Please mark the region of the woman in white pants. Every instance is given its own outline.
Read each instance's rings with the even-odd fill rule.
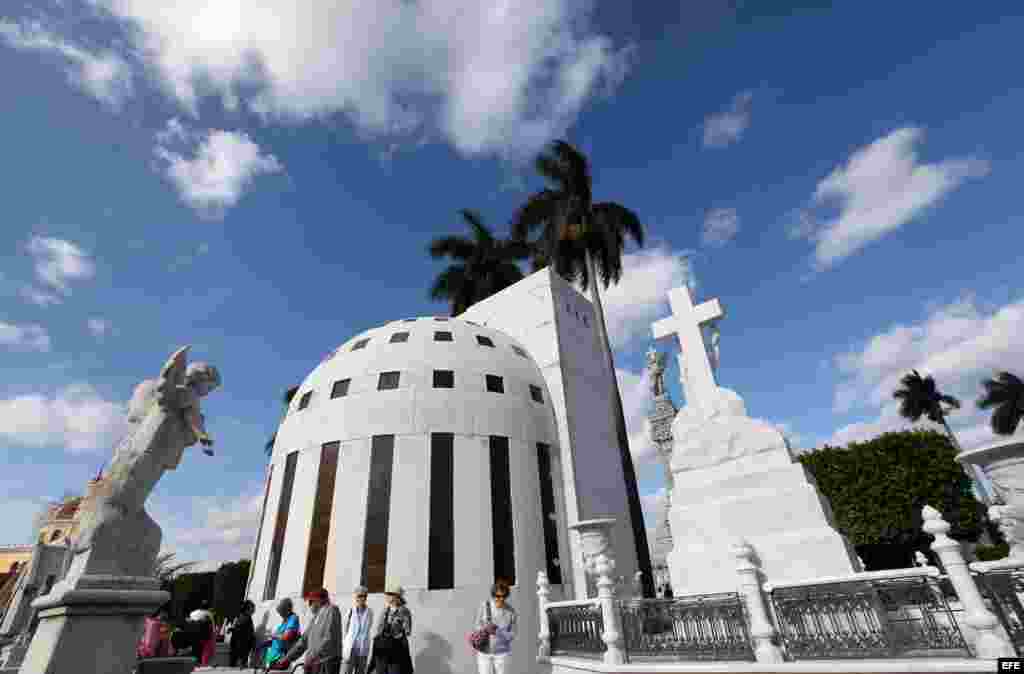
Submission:
[[[486,600],[481,606],[477,616],[477,625],[479,629],[487,629],[491,634],[487,642],[477,655],[478,668],[479,674],[505,674],[506,670],[505,666],[512,643],[516,635],[516,612],[506,602],[510,590],[507,584],[500,582],[491,587],[491,599]]]

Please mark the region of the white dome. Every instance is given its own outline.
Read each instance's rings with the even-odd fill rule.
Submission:
[[[428,643],[446,642],[459,671],[472,666],[463,639],[496,576],[513,577],[516,587],[511,602],[518,612],[524,642],[537,623],[534,579],[552,558],[570,559],[567,543],[547,530],[555,515],[564,529],[564,513],[544,509],[562,498],[553,466],[559,453],[556,420],[545,379],[536,362],[520,344],[501,331],[460,319],[428,317],[395,321],[354,336],[318,365],[301,384],[277,433],[266,500],[248,596],[260,603],[256,624],[268,613],[270,627],[277,623],[272,605],[282,597],[298,598],[313,585],[323,585],[344,609],[355,585],[369,585],[371,608],[381,612],[384,585],[403,586],[414,621],[413,658]],[[332,460],[338,461],[336,470],[320,469]]]

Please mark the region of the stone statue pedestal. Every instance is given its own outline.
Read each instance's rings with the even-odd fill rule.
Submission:
[[[169,593],[160,590],[156,578],[83,575],[72,585],[58,583],[50,594],[35,600],[31,605],[38,610],[39,623],[19,674],[62,674],[66,672],[106,672],[117,674],[132,672],[136,664],[136,646],[142,633],[144,617],[152,613],[170,598]]]
[[[674,484],[670,517],[674,548],[667,558],[675,596],[737,591],[732,544],[738,539],[746,540],[758,556],[766,579],[773,583],[852,574],[859,568],[853,546],[833,528],[831,509],[802,465],[794,461],[785,438],[773,425],[747,417],[741,399],[731,391],[720,389],[722,398],[716,414],[710,417],[681,410],[673,425],[674,447],[672,464]]]

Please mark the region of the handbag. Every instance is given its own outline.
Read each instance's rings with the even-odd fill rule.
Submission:
[[[486,628],[480,628],[470,632],[467,636],[468,642],[472,649],[478,652],[482,652],[486,647],[490,637],[490,631]],[[491,607],[489,599],[485,604],[486,608],[486,618],[488,623],[492,623]]]
[[[393,650],[395,639],[391,633],[390,629],[390,625],[388,621],[390,609],[389,607],[385,612],[382,623],[381,633],[374,637],[373,644],[373,648],[374,660],[379,657],[388,658]]]

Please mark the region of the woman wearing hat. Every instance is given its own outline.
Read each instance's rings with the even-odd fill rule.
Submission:
[[[386,607],[381,619],[376,628],[369,672],[376,674],[413,674],[413,669],[408,639],[411,633],[412,623],[411,612],[405,604],[402,587],[390,584],[385,591]]]

